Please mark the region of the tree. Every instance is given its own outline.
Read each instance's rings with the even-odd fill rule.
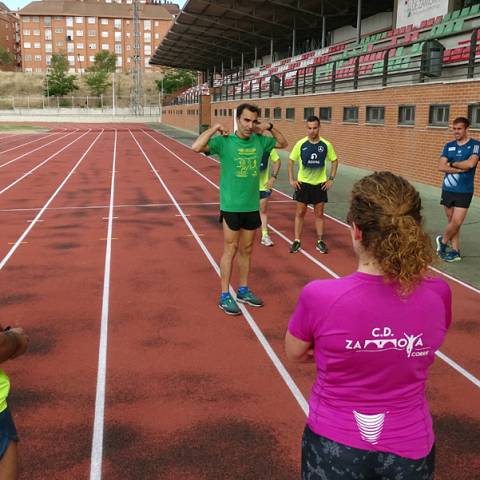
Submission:
[[[167,69],[164,75],[163,80],[156,80],[157,87],[159,91],[162,91],[162,81],[163,83],[163,90],[164,94],[169,94],[186,87],[191,87],[194,83],[196,79],[196,73],[192,71],[186,70],[171,69]]]
[[[12,53],[11,53],[4,48],[4,47],[0,46],[0,66],[12,66],[14,63],[15,58]]]
[[[107,51],[101,51],[94,56],[94,64],[90,67],[86,69],[85,81],[93,95],[100,96],[104,94],[106,90],[111,84],[109,80],[109,73],[115,72],[116,60],[116,55]]]
[[[57,54],[53,54],[51,60],[51,64],[49,72],[47,74],[45,84],[45,94],[48,96],[64,96],[78,89],[78,87],[75,83],[77,78],[76,75],[69,75],[68,71],[70,67],[69,63],[65,55]]]

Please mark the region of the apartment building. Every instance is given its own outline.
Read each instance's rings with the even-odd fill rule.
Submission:
[[[19,44],[20,40],[19,33],[19,26],[18,19],[14,12],[10,11],[8,7],[4,3],[0,2],[0,49],[13,55],[13,63],[10,65],[0,65],[0,70],[14,71],[20,66],[20,59]]]
[[[132,0],[62,0],[46,0],[32,2],[19,11],[22,60],[22,68],[24,72],[45,72],[49,66],[53,53],[66,54],[72,72],[82,72],[94,63],[94,55],[104,49],[117,54],[117,71],[129,71],[132,66],[134,51],[134,33]],[[174,17],[162,3],[151,2],[140,2],[140,39],[141,63],[145,71],[157,69],[149,64],[150,57],[174,21]]]

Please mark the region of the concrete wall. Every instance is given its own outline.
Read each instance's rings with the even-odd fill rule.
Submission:
[[[383,12],[367,18],[362,19],[362,31],[361,29],[362,36],[375,32],[387,30],[393,28],[393,12]],[[356,39],[356,28],[350,26],[346,26],[333,31],[331,44],[340,43]]]

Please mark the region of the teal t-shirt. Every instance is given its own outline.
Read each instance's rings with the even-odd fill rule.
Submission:
[[[274,138],[256,134],[252,134],[249,139],[242,139],[233,134],[224,137],[219,135],[211,139],[208,143],[209,153],[219,155],[221,165],[220,178],[220,210],[228,212],[250,212],[259,210],[259,169],[264,151],[272,150],[277,142]]]

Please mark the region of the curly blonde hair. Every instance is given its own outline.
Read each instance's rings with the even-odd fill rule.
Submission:
[[[407,295],[412,292],[417,284],[421,281],[434,257],[434,250],[428,234],[423,229],[422,209],[420,196],[416,189],[405,179],[390,172],[377,172],[358,181],[353,186],[351,203],[348,218],[349,223],[354,222],[362,232],[362,245],[374,258],[379,265],[387,281],[394,282],[398,284],[400,294]]]

